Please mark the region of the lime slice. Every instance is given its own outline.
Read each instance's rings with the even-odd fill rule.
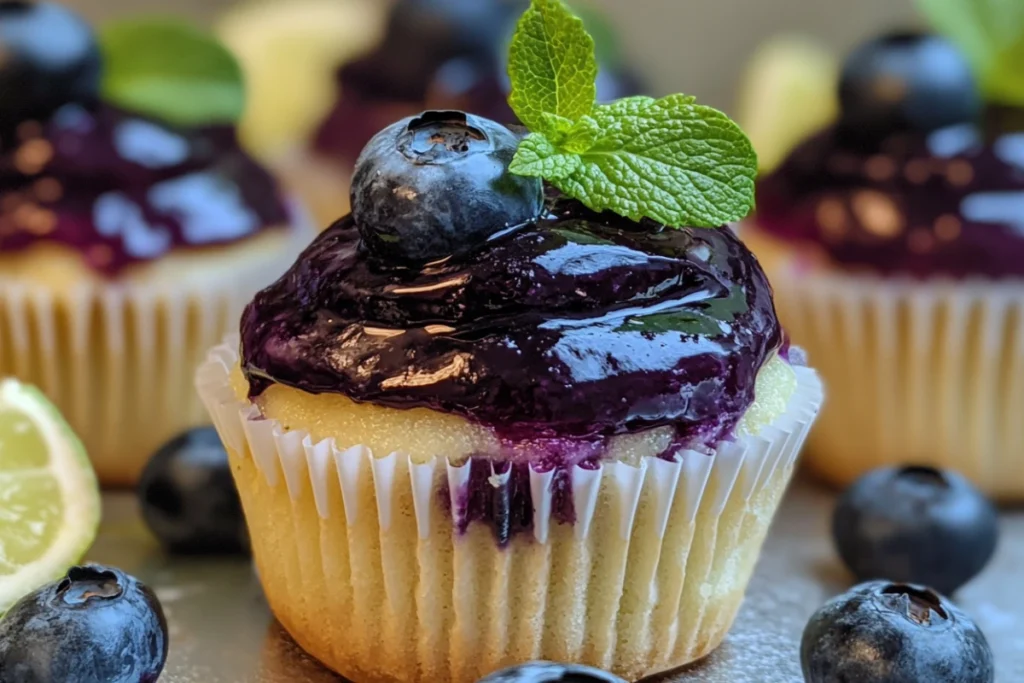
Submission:
[[[833,53],[809,39],[797,36],[782,36],[771,40],[760,47],[752,59],[742,80],[737,107],[737,120],[750,138],[758,154],[761,172],[767,172],[775,168],[802,141],[834,120],[838,113],[838,96],[839,61]]]
[[[382,36],[386,4],[375,0],[250,0],[232,7],[218,22],[217,33],[239,60],[246,80],[248,103],[239,128],[242,141],[255,154],[270,159],[305,140],[327,113],[336,96],[335,71],[342,62],[368,50]]]
[[[38,390],[10,379],[0,380],[0,613],[30,591],[62,574],[68,567],[81,559],[95,538],[100,518],[100,495],[96,478],[81,442],[56,409]]]

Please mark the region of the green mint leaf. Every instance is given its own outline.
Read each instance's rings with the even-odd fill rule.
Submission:
[[[601,126],[596,119],[590,116],[582,116],[567,133],[560,145],[564,151],[577,154],[582,154],[590,150],[596,143],[601,131]]]
[[[696,104],[693,97],[673,95],[664,98],[634,97],[595,107],[589,118],[593,123],[579,123],[580,134],[574,138],[571,131],[558,146],[543,134],[534,133],[522,141],[509,170],[517,174],[543,177],[563,192],[597,211],[610,210],[636,221],[646,217],[670,226],[714,227],[745,217],[753,207],[757,159],[751,144],[739,126],[718,110]],[[568,148],[572,139],[574,149],[586,149],[576,153]]]
[[[539,133],[532,133],[521,141],[509,168],[510,172],[519,175],[543,178],[560,187],[558,181],[566,180],[583,169],[583,161],[580,155],[571,153],[562,153],[546,135]]]
[[[526,127],[535,132],[555,133],[547,127],[550,122],[543,114],[551,114],[573,121],[590,112],[596,101],[596,81],[598,69],[593,40],[585,30],[582,20],[575,16],[561,0],[532,0],[530,7],[520,19],[511,43],[508,70],[512,87],[509,102],[515,114]]]
[[[1021,0],[917,0],[921,11],[937,29],[956,43],[971,62],[988,99],[1006,104],[1024,105],[1024,4]]]
[[[241,69],[231,53],[209,34],[177,20],[144,19],[120,21],[108,24],[99,32],[104,61],[103,98],[112,104],[181,126],[230,123],[238,122],[244,109],[245,95]]]
[[[540,130],[555,144],[561,144],[569,132],[575,124],[572,120],[558,115],[546,112],[541,112],[540,115],[542,123]]]

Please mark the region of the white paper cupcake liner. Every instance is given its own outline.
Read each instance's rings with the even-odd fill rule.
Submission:
[[[231,455],[264,586],[274,612],[303,647],[343,675],[358,681],[471,681],[505,664],[540,658],[584,662],[633,677],[673,668],[702,656],[718,645],[733,620],[772,516],[808,430],[822,402],[822,387],[814,371],[797,367],[798,387],[787,411],[759,435],[720,444],[713,454],[684,450],[673,460],[646,458],[636,465],[613,461],[593,470],[574,466],[569,473],[575,522],[558,524],[552,472],[528,470],[533,513],[532,532],[515,533],[504,548],[486,524],[464,522],[459,503],[473,465],[439,456],[422,463],[398,453],[374,454],[366,447],[287,430],[233,393],[228,374],[238,361],[237,337],[213,349],[196,375],[198,391]],[[498,495],[509,483],[509,473],[491,470],[490,482]]]
[[[206,422],[205,412],[195,396],[191,370],[228,329],[236,329],[239,315],[253,293],[279,275],[311,237],[310,229],[297,230],[285,249],[248,260],[224,260],[221,270],[204,273],[201,278],[147,283],[94,280],[61,290],[0,275],[0,376],[10,375],[37,385],[57,405],[84,442],[103,484],[132,484],[148,458],[159,445],[185,429]]]
[[[963,473],[990,495],[1001,499],[1024,500],[1024,315],[1024,280],[999,282],[985,281],[912,280],[814,270],[799,273],[785,261],[767,269],[775,288],[778,313],[794,342],[804,347],[830,387],[830,401],[810,437],[805,462],[821,475],[842,486],[876,466],[910,463],[952,468]]]

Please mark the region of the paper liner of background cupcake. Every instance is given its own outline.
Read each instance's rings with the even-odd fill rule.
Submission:
[[[470,681],[507,664],[541,658],[589,663],[632,679],[680,666],[706,655],[721,642],[733,621],[773,514],[793,470],[794,461],[822,402],[822,388],[814,370],[794,367],[799,383],[784,414],[757,434],[718,444],[711,454],[686,449],[637,463],[602,462],[593,469],[509,469],[486,458],[414,460],[400,453],[372,453],[368,447],[331,438],[315,442],[307,432],[288,429],[233,393],[229,372],[238,365],[237,336],[214,349],[197,374],[197,389],[228,449],[251,530],[257,563],[272,611],[305,649],[343,674],[359,681]],[[480,477],[489,485],[474,489],[492,510],[507,508],[510,496],[525,496],[532,514],[529,533],[496,537],[488,524],[473,522],[466,504]]]
[[[835,484],[846,485],[866,471],[884,465],[907,462],[958,470],[993,498],[1013,501],[1024,497],[1024,460],[1020,453],[1024,435],[1024,283],[1011,282],[890,279],[829,272],[808,273],[802,268],[777,263],[765,266],[771,276],[780,317],[789,333],[812,353],[816,366],[835,391],[809,439],[806,462],[814,471]]]
[[[283,270],[284,264],[296,256],[314,232],[311,222],[298,218],[295,230],[284,226],[247,244],[212,249],[209,254],[190,253],[186,260],[171,257],[137,270],[131,277],[108,279],[98,275],[70,277],[60,254],[42,257],[63,274],[41,266],[30,272],[0,272],[0,372],[37,384],[65,415],[85,443],[100,479],[108,484],[132,484],[154,448],[180,432],[205,421],[202,406],[196,399],[188,368],[201,361],[206,350],[237,323],[240,312],[252,294]],[[68,287],[54,286],[60,280],[68,280]]]

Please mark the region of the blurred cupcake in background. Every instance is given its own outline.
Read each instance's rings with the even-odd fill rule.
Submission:
[[[233,123],[244,103],[240,72],[229,53],[209,37],[183,24],[141,21],[109,25],[99,39],[80,16],[55,3],[0,3],[0,50],[8,57],[0,67],[0,92],[9,93],[0,103],[0,375],[12,375],[40,386],[62,410],[85,443],[103,483],[131,484],[153,449],[180,430],[204,421],[188,375],[206,347],[235,325],[246,297],[280,273],[310,235],[282,197],[272,176],[239,148]]]
[[[377,131],[393,121],[431,109],[472,111],[501,122],[516,122],[506,102],[509,86],[505,70],[507,46],[517,18],[528,4],[527,0],[397,0],[384,17],[381,3],[348,2],[332,11],[338,16],[336,44],[345,45],[332,81],[310,84],[314,72],[322,76],[322,62],[287,86],[274,58],[286,51],[269,48],[287,40],[287,25],[304,26],[310,21],[299,17],[304,4],[279,3],[278,14],[294,16],[268,28],[265,36],[254,27],[268,25],[255,15],[265,4],[237,9],[222,21],[221,34],[240,56],[250,81],[269,96],[258,105],[276,113],[264,114],[254,105],[252,118],[271,117],[285,123],[282,87],[295,91],[298,83],[308,83],[316,99],[314,110],[323,116],[313,128],[296,111],[291,132],[278,128],[270,145],[259,139],[253,143],[266,150],[287,185],[305,199],[322,228],[348,211],[349,171],[362,148]],[[605,101],[642,91],[637,75],[625,67],[606,20],[582,1],[573,3],[602,47],[598,99]],[[305,27],[293,37],[299,43],[310,35]],[[334,104],[321,107],[327,86]],[[358,56],[350,48],[357,45],[364,48]],[[343,28],[340,19],[343,12],[348,15]],[[318,30],[313,35],[329,35],[328,31]]]
[[[759,182],[757,219],[746,226],[744,237],[762,261],[775,288],[780,315],[794,341],[807,349],[831,389],[831,400],[809,441],[808,465],[834,484],[846,484],[865,471],[883,464],[911,462],[959,469],[995,498],[1024,500],[1024,423],[1019,419],[1024,409],[1024,74],[1011,56],[1024,52],[1024,5],[1000,8],[967,0],[939,3],[923,0],[922,9],[951,38],[915,33],[894,33],[863,43],[846,58],[837,88],[841,109],[837,120],[816,131]],[[792,110],[828,100],[827,79],[820,78],[822,92],[782,104]],[[776,107],[781,140],[789,140],[791,119]],[[794,67],[793,74],[809,73],[807,65]]]

